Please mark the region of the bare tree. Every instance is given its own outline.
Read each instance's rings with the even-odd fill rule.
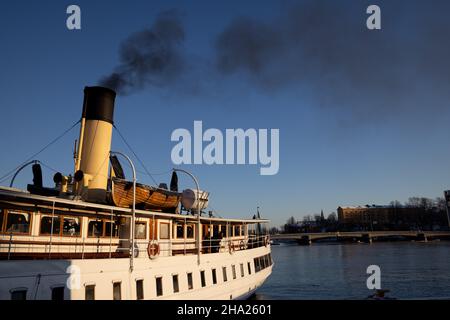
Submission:
[[[396,200],[390,202],[390,206],[394,208],[398,208],[402,206],[400,201]]]
[[[439,210],[446,211],[446,200],[442,197],[438,197],[434,200],[434,204],[438,209]]]
[[[316,223],[320,223],[321,221],[321,215],[319,214],[315,214],[314,216],[314,220]]]
[[[293,225],[296,224],[296,219],[292,216],[287,220],[287,224],[289,225]]]
[[[327,218],[327,221],[330,223],[336,223],[337,221],[337,216],[335,212],[333,212],[329,214]]]
[[[405,204],[406,206],[418,208],[421,206],[421,198],[419,197],[410,197],[406,203]]]

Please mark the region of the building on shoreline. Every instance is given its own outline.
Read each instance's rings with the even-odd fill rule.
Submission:
[[[446,210],[437,206],[430,207],[414,206],[395,204],[397,205],[376,205],[354,206],[341,206],[337,208],[338,218],[340,229],[349,230],[428,230],[438,230],[448,228],[447,215]]]

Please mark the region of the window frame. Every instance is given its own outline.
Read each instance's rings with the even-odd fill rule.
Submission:
[[[115,221],[116,220],[106,219],[101,219],[104,220],[103,225],[103,230],[104,238],[120,238],[120,224],[119,220]],[[111,223],[113,226],[118,225],[117,236],[114,235],[114,227],[111,235],[107,235],[106,232],[108,229],[107,227],[106,227],[108,223]],[[109,232],[111,231],[111,228],[109,228]]]
[[[233,233],[234,231],[234,237],[240,237],[241,235],[241,225],[234,225],[233,230],[234,228]]]
[[[164,222],[160,221],[159,223],[158,230],[158,239],[161,240],[170,240],[171,238],[171,233],[170,222]],[[163,225],[167,226],[167,237],[161,237],[163,233],[161,231],[161,225]]]
[[[4,228],[3,227],[4,221],[6,221],[5,216],[6,218],[6,209],[0,208],[0,218],[1,216],[0,225],[0,233],[3,233]]]
[[[179,283],[179,278],[178,274],[172,274],[172,281],[173,293],[178,293],[180,292]]]
[[[223,282],[227,282],[228,280],[227,272],[227,268],[226,266],[222,266],[222,270]]]
[[[257,273],[261,270],[260,268],[260,264],[259,257],[255,257],[254,259],[254,263],[255,273]]]
[[[202,288],[206,287],[206,279],[205,270],[200,270],[200,274],[201,286]]]
[[[144,279],[136,279],[136,300],[144,300],[145,295],[144,292]]]
[[[88,218],[87,225],[87,238],[113,238],[117,239],[120,238],[120,223],[118,220],[112,220],[108,218]],[[97,222],[97,221],[102,223],[102,234],[99,236],[91,235],[89,230],[89,226],[91,222],[94,222],[92,221]],[[111,235],[106,235],[106,225],[107,223],[118,224],[119,228],[117,236]],[[80,235],[81,233],[82,232],[80,228]]]
[[[0,234],[12,234],[10,233],[17,235],[31,235],[32,228],[34,217],[34,211],[29,211],[18,209],[19,210],[13,209],[9,209],[3,208],[2,210],[3,216],[3,220],[2,222],[3,226],[0,226]],[[12,211],[20,213],[25,213],[29,215],[29,217],[28,232],[17,232],[7,231],[8,218],[10,213],[10,211]]]
[[[185,224],[185,230],[184,235],[185,233],[185,239],[187,240],[191,240],[195,239],[196,235],[196,225],[192,223],[189,223]],[[192,237],[188,237],[188,227],[192,227]]]
[[[51,300],[54,301],[64,301],[65,299],[65,286],[61,285],[57,286],[54,286],[50,288],[51,290]],[[56,298],[55,297],[55,290],[59,290],[62,289],[62,299]]]
[[[104,219],[101,219],[89,218],[87,222],[87,238],[104,238]],[[90,226],[91,222],[101,222],[102,226],[102,231],[100,236],[91,235],[90,230]]]
[[[56,214],[54,215],[45,213],[40,215],[39,224],[39,236],[49,236],[51,235],[56,236],[60,236],[61,232],[61,216]],[[52,230],[51,229],[49,233],[43,233],[42,230],[42,225],[43,227],[42,220],[45,218],[49,218],[50,222],[52,220],[56,220],[59,219],[59,232],[57,233],[52,232]],[[53,222],[53,230],[55,226],[55,225],[54,221]]]
[[[193,273],[191,272],[187,272],[187,278],[188,290],[193,290],[194,288],[193,277]]]
[[[61,215],[62,219],[60,219],[60,236],[63,237],[73,238],[77,238],[82,236],[83,217],[79,216],[63,215]],[[64,235],[64,219],[67,218],[79,219],[79,230],[78,235]]]
[[[19,287],[21,288],[14,288],[10,290],[9,289],[10,295],[10,300],[17,301],[25,301],[27,300],[28,288],[24,287]],[[17,294],[18,293],[24,293],[24,299],[13,299],[13,294]]]
[[[227,229],[227,237],[230,238],[234,237],[234,225],[230,224],[228,224]]]
[[[117,280],[119,281],[113,281],[113,300],[119,301],[117,300],[122,300],[122,285],[121,287],[122,281]],[[116,290],[118,287],[118,299],[116,299]]]
[[[134,231],[135,235],[135,239],[142,240],[146,240],[147,238],[148,225],[147,221],[137,221],[136,220],[135,225],[143,225],[145,226],[144,231],[144,237],[137,237],[136,232],[137,228],[135,226]]]
[[[217,284],[217,275],[216,268],[212,268],[211,272],[212,274],[212,283],[213,285]]]
[[[88,301],[95,301],[95,293],[96,285],[93,283],[89,283],[91,284],[85,284],[85,300]],[[92,289],[92,299],[87,299],[87,294],[89,289]]]
[[[186,234],[185,225],[184,223],[180,222],[174,222],[173,225],[173,230],[174,228],[172,235],[174,236],[171,238],[176,239],[185,239]],[[181,228],[181,232],[182,236],[179,236],[178,231],[179,233],[179,228]]]
[[[54,214],[54,215],[47,213],[42,213],[40,214],[39,225],[39,236],[53,236],[71,238],[78,238],[82,237],[83,217],[78,216],[74,215],[68,215]],[[79,231],[77,235],[65,235],[64,232],[64,221],[66,218],[79,219]],[[47,233],[43,233],[42,230],[42,220],[45,218],[55,219],[59,219],[59,232],[57,233],[53,232]],[[55,224],[53,222],[53,228],[55,228]]]
[[[155,281],[156,287],[155,285],[156,292],[156,296],[159,297],[163,296],[164,295],[163,284],[163,277],[161,276],[157,276],[155,277]]]

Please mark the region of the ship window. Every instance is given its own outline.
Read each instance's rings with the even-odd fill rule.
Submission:
[[[190,224],[186,226],[186,238],[190,238],[190,239],[194,238],[194,226]]]
[[[59,235],[60,229],[60,220],[58,216],[56,216],[52,218],[52,216],[42,216],[40,226],[40,234],[42,235],[51,234],[52,232],[52,220],[53,222],[53,234],[55,234]]]
[[[176,238],[181,239],[185,238],[184,237],[184,224],[177,224],[176,227]]]
[[[221,225],[220,235],[222,239],[223,238],[227,237],[226,232],[226,225]]]
[[[240,227],[241,226],[238,225],[234,226],[234,236],[240,236]]]
[[[6,232],[13,233],[29,233],[30,221],[30,214],[25,212],[11,211],[11,209],[8,213],[7,217],[6,226]]]
[[[201,277],[201,283],[202,287],[205,287],[206,285],[205,272],[203,269],[200,273]]]
[[[160,239],[169,239],[169,224],[167,223],[160,223],[160,228],[159,226],[160,232]]]
[[[51,291],[51,300],[58,301],[64,300],[64,287],[53,287]]]
[[[226,267],[222,267],[223,273],[223,281],[226,282],[227,280],[227,272]]]
[[[211,236],[212,226],[210,225],[203,225],[204,230],[203,233],[203,239],[209,239]],[[189,230],[186,231],[189,232]]]
[[[11,300],[26,300],[27,289],[15,289],[10,291],[11,295]]]
[[[187,273],[188,287],[189,290],[192,290],[193,288],[193,280],[192,273]]]
[[[113,285],[113,300],[121,300],[121,282],[114,282]]]
[[[95,300],[95,285],[86,285],[85,288],[85,300]]]
[[[173,289],[174,293],[180,292],[179,291],[179,286],[178,275],[174,275],[172,276],[173,284]]]
[[[80,234],[80,224],[81,226],[80,218],[74,217],[64,217],[63,222],[63,236],[79,236]]]
[[[100,220],[92,220],[89,222],[88,229],[88,237],[101,237],[103,234],[103,222]]]
[[[244,264],[242,263],[241,262],[240,267],[241,277],[244,277],[245,273],[244,275]]]
[[[236,279],[236,270],[235,265],[232,265],[232,273],[233,279]]]
[[[229,225],[228,228],[228,235],[226,236],[230,237],[233,237],[233,226]]]
[[[156,292],[157,296],[162,296],[163,294],[162,277],[157,277],[156,280]]]
[[[213,284],[217,284],[217,280],[216,269],[212,269],[212,280]]]
[[[3,230],[4,213],[4,210],[2,209],[0,209],[0,232],[4,231]]]
[[[107,221],[105,223],[105,236],[110,237],[119,237],[119,229],[120,225],[117,222]]]
[[[260,267],[259,258],[254,258],[255,272],[259,272],[260,271]]]
[[[251,275],[252,274],[251,269],[251,265],[249,261],[248,264],[248,274]]]
[[[144,294],[143,281],[145,280],[139,279],[141,280],[136,280],[136,294],[137,300],[143,300],[144,298]]]
[[[146,239],[146,228],[147,224],[144,222],[140,222],[135,224],[135,238],[138,239]]]
[[[214,225],[213,228],[213,238],[217,239],[219,236],[219,225]]]

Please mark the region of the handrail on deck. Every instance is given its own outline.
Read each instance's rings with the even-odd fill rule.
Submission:
[[[99,242],[100,238],[87,238],[83,237],[80,242],[78,238],[63,242],[58,240],[64,237],[53,238],[46,241],[37,241],[36,238],[43,238],[40,236],[26,236],[26,238],[32,240],[15,239],[13,233],[8,235],[0,236],[0,259],[4,252],[8,260],[14,259],[15,256],[24,255],[24,254],[37,256],[45,254],[47,259],[58,258],[58,253],[67,256],[73,256],[74,259],[84,259],[88,256],[95,254],[104,258],[112,258],[114,253],[118,254],[122,257],[126,257],[130,258],[131,252],[128,246],[120,246],[123,241],[127,242],[129,239],[110,237],[110,241]],[[252,249],[268,245],[268,235],[248,235],[248,236],[217,239],[202,239],[200,243],[200,249],[203,254],[226,252],[232,253],[238,251]],[[190,240],[186,239],[181,244],[170,240],[166,242],[159,242],[161,255],[167,256],[180,255],[178,254],[188,255],[198,251],[197,243],[196,239]],[[148,254],[147,248],[150,243],[154,243],[154,239],[137,240],[135,242],[135,251],[137,257]]]

